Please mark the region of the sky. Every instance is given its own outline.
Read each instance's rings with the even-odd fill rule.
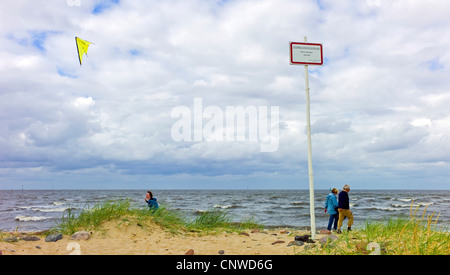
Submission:
[[[289,63],[289,42],[303,42],[306,35],[308,42],[323,44],[323,66],[308,66],[309,76],[314,187],[318,189],[339,188],[348,183],[352,189],[450,189],[450,7],[448,0],[192,0],[18,0],[0,2],[0,175],[0,189],[309,189],[305,83],[305,67]],[[75,44],[75,36],[93,42],[80,67]],[[244,110],[244,116],[239,117],[236,110]]]

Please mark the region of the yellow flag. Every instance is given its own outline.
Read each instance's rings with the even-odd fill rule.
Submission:
[[[87,54],[88,48],[90,44],[94,44],[85,40],[83,40],[77,37],[75,37],[77,48],[80,65],[82,65],[82,58],[84,54]]]

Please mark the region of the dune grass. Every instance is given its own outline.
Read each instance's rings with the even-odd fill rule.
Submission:
[[[231,222],[231,217],[224,211],[217,210],[205,211],[192,220],[187,219],[182,213],[170,209],[166,206],[161,204],[157,211],[151,211],[146,206],[139,208],[132,208],[130,200],[108,201],[97,204],[92,207],[86,207],[76,216],[73,211],[69,211],[62,217],[60,221],[50,232],[60,232],[64,234],[69,235],[81,230],[94,230],[100,227],[104,222],[112,220],[135,222],[138,226],[142,226],[148,222],[151,222],[159,225],[165,230],[173,233],[194,231],[201,232],[207,232],[225,230],[243,230],[249,228],[263,228],[251,219],[244,220],[239,223]]]
[[[439,216],[434,213],[427,215],[426,213],[428,205],[425,207],[421,215],[418,214],[419,206],[413,212],[412,203],[410,209],[410,219],[391,219],[385,224],[368,224],[363,228],[362,233],[366,242],[371,243],[379,243],[384,250],[383,253],[391,255],[434,255],[439,254],[450,255],[450,234],[444,226],[439,227],[437,223]]]
[[[426,215],[427,206],[420,215],[418,206],[414,212],[411,203],[410,214],[410,218],[393,218],[385,222],[379,222],[367,221],[362,228],[352,231],[345,231],[339,236],[339,240],[316,247],[312,250],[307,250],[302,254],[331,254],[358,255],[362,254],[383,255],[450,255],[450,232],[444,227],[437,224],[439,215],[432,214]]]
[[[101,204],[97,204],[90,208],[83,209],[79,215],[75,217],[75,213],[70,209],[62,217],[60,221],[55,228],[51,229],[50,232],[56,231],[60,232],[64,234],[72,234],[80,230],[92,230],[100,226],[103,222],[121,217],[128,214],[130,202],[128,201],[118,201],[116,202],[108,201]]]

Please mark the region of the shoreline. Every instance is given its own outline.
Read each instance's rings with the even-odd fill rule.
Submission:
[[[233,230],[226,228],[217,228],[213,230],[180,230],[175,233],[153,221],[137,222],[124,219],[116,219],[104,222],[96,229],[85,232],[87,239],[74,239],[72,235],[63,235],[61,239],[54,242],[46,242],[46,235],[53,232],[47,230],[36,232],[0,232],[0,255],[7,255],[254,255],[258,256],[277,255],[366,255],[370,254],[383,255],[428,255],[441,254],[448,255],[450,251],[450,233],[418,229],[417,225],[410,221],[405,224],[400,224],[393,228],[381,228],[376,224],[370,225],[371,229],[355,229],[351,231],[343,230],[342,234],[317,230],[315,242],[297,242],[299,237],[310,236],[310,231],[296,230],[289,228],[268,228]]]
[[[35,232],[0,232],[0,251],[2,255],[66,255],[71,254],[94,255],[293,255],[301,254],[316,255],[333,255],[337,254],[364,255],[374,253],[385,255],[405,255],[450,254],[450,233],[442,230],[437,223],[439,215],[426,215],[426,206],[422,213],[417,213],[418,208],[413,212],[411,206],[409,219],[393,218],[383,222],[368,222],[362,227],[354,226],[350,232],[346,230],[346,222],[344,222],[341,234],[316,228],[316,238],[310,242],[310,230],[301,230],[309,227],[295,228],[284,227],[272,228],[255,223],[250,218],[239,223],[231,222],[227,213],[223,211],[205,211],[194,220],[186,219],[177,212],[162,206],[156,211],[150,212],[146,209],[130,208],[131,201],[106,201],[82,212],[77,216],[68,214],[56,228]]]

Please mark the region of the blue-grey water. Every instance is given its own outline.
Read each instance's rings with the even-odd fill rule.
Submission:
[[[238,222],[252,218],[255,222],[270,227],[289,227],[304,228],[310,226],[309,190],[153,190],[154,195],[160,204],[164,204],[170,209],[177,210],[189,219],[195,218],[198,214],[208,210],[219,209],[227,212],[233,221]],[[69,210],[76,214],[84,208],[89,207],[106,200],[118,200],[131,199],[133,206],[146,206],[144,201],[146,190],[0,190],[0,231],[37,231],[44,230],[54,227],[63,215],[67,215]],[[391,218],[402,217],[409,218],[411,205],[414,212],[418,206],[417,216],[421,217],[427,204],[426,216],[435,212],[435,218],[439,213],[438,226],[448,228],[450,221],[450,191],[374,190],[351,190],[349,194],[351,209],[355,218],[355,227],[362,226],[367,220],[380,221],[385,221]],[[329,190],[315,190],[315,205],[316,227],[326,228],[329,215],[324,213],[323,206]]]

